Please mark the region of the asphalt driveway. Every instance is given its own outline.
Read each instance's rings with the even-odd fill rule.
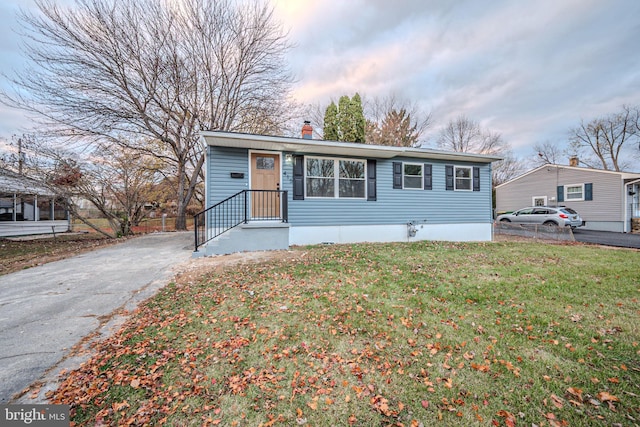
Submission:
[[[636,248],[640,249],[640,235],[636,234],[599,231],[576,228],[573,232],[574,237],[577,242],[599,244],[609,246],[632,248]]]
[[[189,232],[174,233],[160,233],[134,238],[120,244],[100,249],[71,258],[39,266],[0,277],[0,377],[0,405],[15,401],[16,395],[33,383],[43,379],[54,367],[58,367],[69,357],[70,349],[85,337],[95,332],[104,332],[105,325],[112,319],[112,314],[121,309],[130,310],[170,281],[173,275],[172,268],[190,259],[193,248],[193,234]]]

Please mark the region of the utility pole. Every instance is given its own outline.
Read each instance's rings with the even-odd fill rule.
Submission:
[[[18,171],[21,176],[23,172],[23,161],[22,142],[22,138],[18,138]]]

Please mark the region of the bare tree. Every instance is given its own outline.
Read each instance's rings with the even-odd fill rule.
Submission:
[[[501,135],[482,128],[479,123],[464,116],[460,115],[455,119],[448,122],[441,130],[437,140],[437,146],[441,149],[458,152],[465,152],[492,155],[499,154],[509,148],[502,139]]]
[[[524,164],[512,152],[510,145],[503,140],[500,134],[482,128],[478,122],[468,119],[466,116],[462,115],[453,120],[449,121],[445,127],[441,129],[437,142],[437,146],[442,149],[451,151],[472,153],[501,156],[503,159],[495,163],[493,169],[492,181],[494,186],[501,184],[521,174],[524,169]]]
[[[186,209],[195,191],[204,161],[204,151],[199,140],[200,130],[224,130],[272,134],[279,133],[288,119],[287,98],[292,81],[283,57],[290,47],[286,35],[274,18],[273,9],[260,2],[237,2],[230,0],[183,0],[179,2],[151,0],[76,0],[74,7],[65,8],[50,0],[36,0],[39,14],[24,13],[20,16],[26,41],[26,55],[35,67],[28,72],[10,79],[18,90],[11,94],[3,93],[4,102],[36,114],[52,135],[83,143],[137,141],[143,137],[157,141],[158,152],[148,152],[174,165],[178,211],[176,229],[186,229]],[[148,146],[125,145],[129,148],[147,150]]]
[[[492,181],[493,187],[504,183],[522,174],[526,168],[522,161],[517,158],[510,149],[501,153],[502,160],[495,162],[492,171]]]
[[[607,170],[621,171],[629,165],[624,159],[624,150],[634,142],[640,141],[640,134],[637,123],[637,114],[633,107],[623,106],[619,112],[600,117],[587,122],[582,121],[580,125],[570,131],[571,149],[580,157],[580,161],[589,167]]]
[[[543,142],[545,143],[536,143],[533,147],[534,156],[532,156],[533,162],[536,166],[540,166],[546,164],[558,164],[563,157],[567,157],[567,153],[565,149],[561,148],[558,144],[554,144],[548,141]]]
[[[432,121],[432,113],[425,113],[414,103],[412,104],[400,99],[393,94],[385,97],[375,97],[371,99],[364,98],[363,104],[365,115],[367,119],[366,135],[365,139],[368,144],[399,146],[418,146],[423,142],[423,138]]]

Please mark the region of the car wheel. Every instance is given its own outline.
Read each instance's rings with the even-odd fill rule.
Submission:
[[[499,221],[501,222],[512,222],[509,220],[510,219],[504,218]]]
[[[557,224],[553,221],[547,221],[542,224],[545,226],[550,227],[554,226],[552,227],[555,227],[559,225]]]

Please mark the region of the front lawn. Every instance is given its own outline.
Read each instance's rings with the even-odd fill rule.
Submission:
[[[52,402],[72,405],[72,420],[78,425],[121,425],[328,426],[435,425],[482,426],[545,426],[640,425],[640,252],[583,246],[518,243],[450,243],[424,242],[408,244],[370,244],[300,248],[279,261],[238,267],[206,275],[199,280],[179,279],[143,305],[123,330],[96,347],[96,357],[69,376],[51,398]]]

